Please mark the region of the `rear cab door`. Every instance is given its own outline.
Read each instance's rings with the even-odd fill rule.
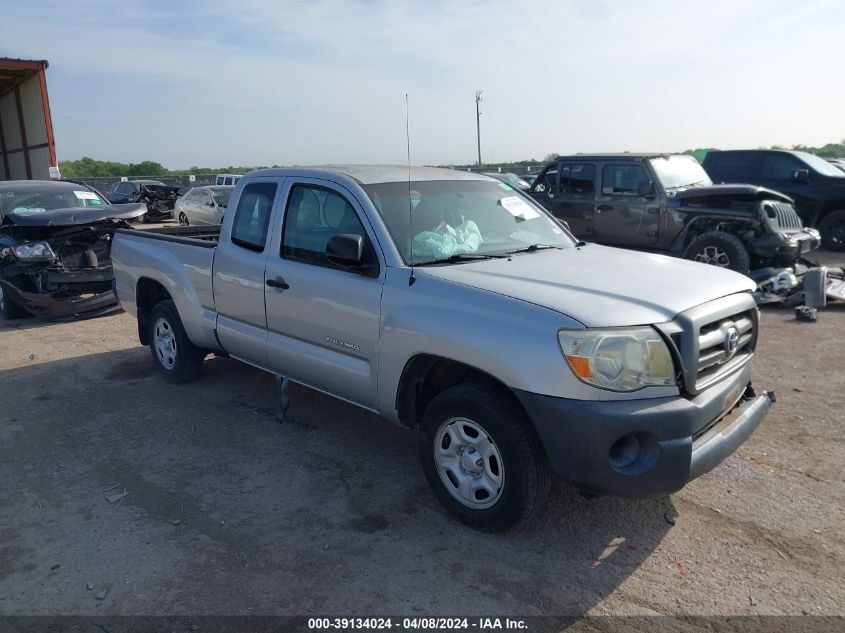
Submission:
[[[554,216],[566,221],[575,235],[580,238],[589,240],[595,237],[594,221],[596,200],[596,164],[588,161],[579,162],[573,161],[559,163],[559,180],[558,193],[552,208]]]
[[[601,167],[601,186],[596,198],[596,207],[594,223],[596,239],[603,243],[623,246],[644,247],[655,245],[658,239],[659,213],[659,205],[638,193],[640,183],[652,180],[644,165],[640,160],[605,162]]]
[[[284,178],[260,178],[250,178],[233,198],[234,207],[231,220],[223,223],[213,263],[213,287],[219,340],[224,350],[238,359],[267,368],[267,322],[264,299],[265,269],[273,240],[269,237],[275,234],[280,221]]]
[[[270,368],[301,383],[373,410],[377,408],[377,347],[380,330],[380,303],[385,274],[384,258],[364,209],[354,194],[341,184],[322,178],[292,177],[287,180],[283,197],[286,201],[283,222],[274,229],[269,257],[267,261],[264,287],[268,331],[268,363]],[[340,234],[362,234],[371,267],[367,275],[334,265],[325,257],[326,246],[331,236]]]

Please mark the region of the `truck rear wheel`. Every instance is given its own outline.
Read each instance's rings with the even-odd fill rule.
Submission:
[[[818,226],[824,248],[831,250],[838,251],[845,250],[845,209],[839,211],[835,211],[823,217]]]
[[[420,427],[419,449],[424,473],[435,494],[446,509],[467,525],[484,532],[497,532],[526,525],[534,512],[543,505],[548,490],[550,477],[545,457],[524,413],[512,400],[500,391],[481,384],[462,384],[446,390],[435,397],[425,410]]]
[[[727,268],[745,274],[750,270],[750,254],[741,239],[734,235],[723,231],[709,231],[694,238],[687,246],[683,254],[684,258],[721,267]]]
[[[205,352],[194,345],[187,336],[173,300],[164,300],[154,306],[149,317],[149,339],[152,356],[156,367],[165,380],[174,383],[186,382],[198,377],[201,372]]]

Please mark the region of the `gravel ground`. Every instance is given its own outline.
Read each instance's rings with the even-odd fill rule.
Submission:
[[[208,614],[481,614],[618,614],[641,615],[844,614],[843,396],[845,384],[841,346],[845,329],[845,305],[820,311],[818,323],[796,323],[790,310],[768,309],[763,312],[761,342],[755,365],[755,386],[777,391],[778,402],[756,434],[722,465],[671,497],[651,500],[585,499],[563,485],[555,486],[547,513],[529,533],[482,536],[463,527],[444,514],[426,485],[416,458],[416,437],[352,406],[295,386],[289,422],[276,421],[273,377],[229,359],[210,358],[200,381],[171,386],[155,376],[148,349],[138,346],[135,321],[123,312],[68,324],[24,320],[0,324],[0,614]]]

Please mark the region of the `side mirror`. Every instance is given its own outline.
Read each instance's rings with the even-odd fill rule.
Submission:
[[[654,197],[655,193],[654,182],[650,181],[640,181],[638,184],[638,195],[641,197],[649,198]]]
[[[363,236],[355,234],[340,234],[331,236],[327,244],[325,253],[327,258],[330,262],[343,267],[352,268],[361,268],[363,261]]]
[[[805,184],[809,183],[809,169],[799,169],[792,172],[792,180],[796,182]]]

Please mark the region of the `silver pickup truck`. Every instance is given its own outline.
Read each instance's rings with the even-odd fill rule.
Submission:
[[[750,293],[755,284],[740,274],[708,265],[578,242],[561,222],[510,185],[482,175],[430,168],[351,166],[260,170],[239,180],[220,229],[172,228],[155,231],[119,230],[112,245],[116,295],[126,311],[136,316],[141,343],[151,347],[153,361],[165,379],[177,383],[198,377],[208,352],[231,357],[328,394],[374,412],[404,427],[418,429],[423,472],[441,503],[463,521],[479,530],[498,531],[522,523],[543,504],[551,472],[585,492],[631,496],[668,494],[714,467],[748,438],[768,412],[775,394],[754,392],[749,369],[758,336],[758,313]]]

